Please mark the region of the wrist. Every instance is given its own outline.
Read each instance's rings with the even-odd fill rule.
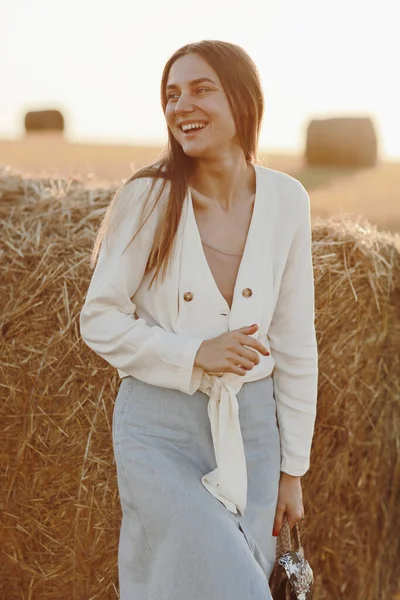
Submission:
[[[292,480],[301,479],[301,476],[294,476],[282,471],[281,472],[281,478],[290,479]]]

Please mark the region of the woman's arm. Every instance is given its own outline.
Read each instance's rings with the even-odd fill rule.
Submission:
[[[300,219],[290,249],[282,279],[277,303],[268,334],[272,356],[275,360],[275,368],[273,373],[274,389],[281,440],[281,471],[293,476],[301,476],[309,469],[311,448],[316,412],[318,376],[318,358],[315,323],[314,280],[313,276],[310,199],[305,187],[301,186],[299,201]]]
[[[114,367],[146,383],[192,394],[199,388],[202,370],[194,366],[194,360],[202,339],[191,336],[169,332],[158,326],[149,326],[143,318],[135,318],[136,306],[131,300],[142,280],[152,244],[157,223],[157,207],[134,241],[128,244],[139,226],[142,207],[149,188],[149,180],[144,178],[131,181],[118,191],[117,201],[114,208],[117,212],[124,211],[124,215],[117,227],[111,234],[106,245],[104,239],[101,246],[97,263],[91,279],[85,302],[80,314],[80,330],[83,341],[96,353]]]

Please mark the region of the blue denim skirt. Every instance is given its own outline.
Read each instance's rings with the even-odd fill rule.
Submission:
[[[122,379],[114,407],[112,433],[119,494],[122,512],[118,552],[118,569],[120,600],[272,600],[268,580],[275,562],[276,538],[272,536],[280,475],[280,440],[272,377],[245,383],[238,394],[239,415],[246,457],[248,480],[247,506],[243,516],[233,514],[202,485],[201,479],[204,474],[216,468],[215,457],[207,408],[210,397],[199,391],[190,396],[179,391],[152,386],[129,376]]]

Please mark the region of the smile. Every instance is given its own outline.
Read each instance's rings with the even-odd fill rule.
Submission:
[[[207,123],[196,122],[194,123],[184,124],[180,126],[179,127],[182,132],[186,134],[195,133],[203,129],[207,126]]]

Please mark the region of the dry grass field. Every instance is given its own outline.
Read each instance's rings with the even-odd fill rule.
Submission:
[[[286,172],[300,180],[310,193],[313,216],[326,217],[345,213],[356,216],[360,214],[381,229],[400,234],[400,162],[381,162],[376,167],[363,169],[320,167],[309,168],[305,165],[301,155],[281,154],[273,154],[269,152],[261,152],[259,162],[274,169]],[[70,143],[56,135],[52,136],[48,135],[34,135],[18,140],[0,140],[0,167],[9,166],[13,170],[28,176],[63,178],[79,178],[89,185],[114,185],[126,178],[136,169],[157,158],[162,147],[146,146],[84,144]]]

